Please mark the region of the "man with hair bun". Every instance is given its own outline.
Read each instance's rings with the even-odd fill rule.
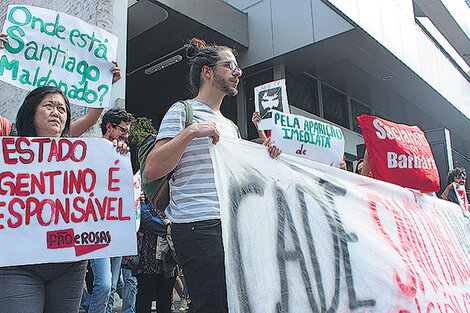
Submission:
[[[235,125],[221,114],[220,107],[225,95],[234,96],[238,93],[237,86],[242,72],[238,64],[233,50],[229,47],[216,45],[207,45],[204,41],[193,38],[187,46],[187,55],[190,61],[189,82],[194,98],[187,100],[193,109],[193,123],[186,128],[185,122],[186,114],[185,105],[180,102],[175,103],[168,111],[162,121],[155,146],[146,159],[145,175],[150,179],[157,179],[171,173],[170,186],[170,203],[165,212],[172,223],[171,232],[179,264],[184,273],[191,299],[190,313],[221,313],[228,312],[221,224],[219,203],[214,180],[214,171],[209,152],[209,141],[216,145],[221,134],[228,137],[238,137],[238,131]],[[272,157],[277,157],[281,152],[269,138],[264,142]]]

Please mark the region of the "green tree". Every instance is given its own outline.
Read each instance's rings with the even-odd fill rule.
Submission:
[[[133,123],[131,127],[128,139],[131,146],[138,147],[141,143],[148,135],[157,133],[157,131],[153,125],[152,120],[146,117],[138,117]]]

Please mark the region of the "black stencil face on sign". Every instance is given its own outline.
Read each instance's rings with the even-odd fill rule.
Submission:
[[[272,113],[268,110],[274,109],[279,111],[283,111],[282,102],[283,101],[282,96],[282,88],[280,87],[273,88],[261,91],[258,95],[260,113],[261,119],[272,118]]]

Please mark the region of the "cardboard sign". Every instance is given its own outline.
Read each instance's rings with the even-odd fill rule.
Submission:
[[[331,124],[307,118],[302,116],[273,111],[273,123],[271,137],[279,148],[285,153],[298,156],[333,166],[338,167],[342,160],[344,153],[344,137],[341,129]]]
[[[137,231],[140,227],[140,205],[141,205],[140,201],[140,197],[142,190],[142,183],[141,174],[140,170],[133,176],[134,204],[135,211],[136,225],[136,229]]]
[[[390,184],[289,155],[282,155],[276,159],[269,157],[265,147],[252,143],[222,138],[211,150],[221,212],[229,307],[231,313],[289,312],[382,313],[466,312],[470,305],[470,221],[464,217],[456,204]]]
[[[129,154],[124,156],[116,152],[111,142],[104,139],[93,139],[2,137],[0,147],[0,266],[6,266],[53,262],[64,262],[124,255],[136,255],[136,228],[132,181],[132,172]]]
[[[416,126],[410,126],[402,124],[398,124],[373,116],[363,114],[357,118],[365,141],[374,178],[425,192],[438,192],[440,189],[440,182],[438,172],[431,149],[422,130]]]
[[[118,38],[112,34],[72,16],[63,13],[36,7],[24,5],[9,5],[3,30],[8,36],[8,42],[4,45],[6,49],[0,49],[0,79],[6,82],[23,89],[30,90],[43,86],[54,86],[60,88],[68,97],[71,103],[91,107],[108,107],[111,92],[112,76],[110,70],[114,65],[110,62],[116,59]]]
[[[258,124],[258,129],[262,130],[271,129],[272,125],[272,110],[276,110],[282,112],[289,113],[289,109],[285,79],[275,81],[261,85],[254,88],[255,106],[255,111],[260,113],[261,120]]]

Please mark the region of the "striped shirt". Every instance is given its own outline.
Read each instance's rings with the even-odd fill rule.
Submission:
[[[209,151],[209,138],[205,137],[203,138],[194,138],[187,147],[173,173],[169,183],[170,189],[170,203],[165,212],[171,221],[177,223],[184,223],[214,219],[220,219],[220,213],[219,202],[215,185],[213,166]],[[168,111],[164,117],[160,126],[157,141],[162,139],[173,138],[181,132],[185,127],[186,112],[184,104],[177,101]],[[189,99],[194,111],[193,116],[193,123],[198,123],[209,120],[216,122],[219,132],[231,136],[237,136],[237,132],[228,120],[221,115],[215,113],[209,106]]]

